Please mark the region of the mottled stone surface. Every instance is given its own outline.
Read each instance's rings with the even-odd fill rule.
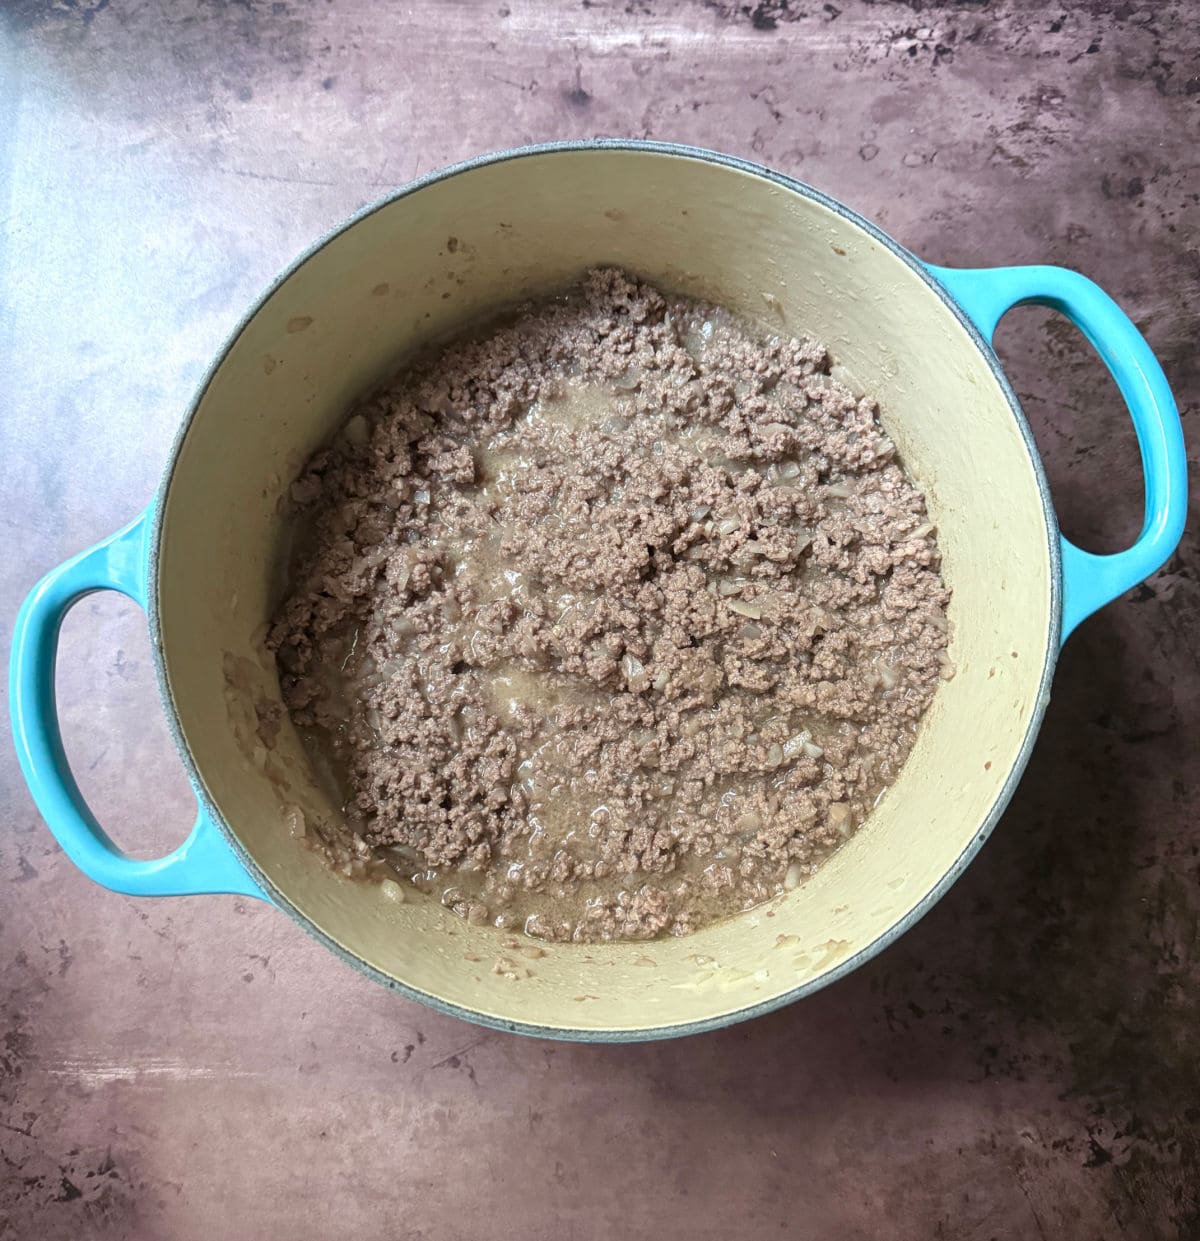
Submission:
[[[39,821],[8,752],[0,767],[0,1239],[52,1238],[531,1238],[1184,1238],[1200,1236],[1200,782],[1197,778],[1200,613],[1195,526],[1166,572],[1083,627],[1064,655],[1042,741],[1013,808],[967,876],[913,934],[852,978],[766,1020],[688,1041],[638,1047],[576,1048],[485,1033],[392,997],[339,964],[281,915],[233,897],[138,903],[95,888],[71,867]],[[44,569],[115,528],[148,500],[192,385],[248,302],[295,252],[358,206],[417,173],[477,152],[537,140],[604,134],[691,141],[759,159],[843,198],[923,256],[945,263],[1061,262],[1098,278],[1138,320],[1174,382],[1188,429],[1200,398],[1195,339],[1200,266],[1200,41],[1194,4],[769,0],[753,5],[656,0],[492,0],[491,4],[184,0],[9,0],[0,11],[0,426],[5,553],[0,565],[4,641],[20,597]],[[67,621],[59,681],[70,751],[100,815],[130,847],[149,853],[181,837],[192,808],[157,708],[143,622],[132,606],[94,596]],[[1067,531],[1094,549],[1118,548],[1137,528],[1141,488],[1132,433],[1107,378],[1074,331],[1041,311],[1020,310],[1001,328],[1001,347],[1038,433]]]

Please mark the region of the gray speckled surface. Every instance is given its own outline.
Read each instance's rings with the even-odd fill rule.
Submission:
[[[39,821],[8,752],[0,761],[0,1238],[116,1238],[531,1237],[1191,1237],[1200,1234],[1200,838],[1196,765],[1200,614],[1194,533],[1156,580],[1086,624],[1065,652],[1043,738],[1012,809],[964,880],[910,936],[854,977],[801,1004],[747,1026],[674,1044],[602,1048],[559,1046],[483,1032],[397,999],[346,970],[278,913],[236,897],[140,903],[96,889],[73,870]],[[192,386],[249,301],[300,248],[384,189],[453,159],[524,142],[605,134],[694,142],[766,162],[842,198],[927,259],[948,263],[1058,262],[1087,272],[1130,310],[1164,363],[1190,430],[1200,392],[1194,342],[1200,271],[1200,45],[1191,4],[888,2],[411,4],[97,0],[11,0],[0,12],[0,430],[6,555],[0,565],[4,640],[20,597],[43,570],[121,524],[149,498]],[[58,685],[70,752],[101,817],[130,848],[151,853],[183,835],[192,807],[155,700],[144,622],[131,604],[93,596],[67,620]],[[1067,533],[1095,550],[1119,547],[1137,527],[1141,490],[1132,435],[1107,378],[1072,329],[1040,310],[1017,311],[998,339],[1041,443]]]

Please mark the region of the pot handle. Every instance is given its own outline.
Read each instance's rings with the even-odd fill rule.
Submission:
[[[1063,314],[1085,335],[1112,375],[1128,407],[1138,439],[1145,482],[1145,520],[1134,546],[1118,554],[1102,555],[1085,552],[1060,535],[1064,591],[1061,641],[1065,640],[1081,621],[1157,571],[1173,552],[1183,533],[1187,502],[1187,467],[1182,430],[1177,408],[1161,366],[1137,328],[1111,297],[1085,276],[1068,269],[1041,265],[982,269],[957,269],[929,266],[928,270],[949,292],[989,343],[1000,319],[1013,307],[1025,304],[1045,305]]]
[[[64,749],[56,711],[55,672],[59,634],[66,612],[89,593],[113,589],[146,608],[146,568],[152,509],[147,509],[128,526],[52,570],[30,592],[18,613],[13,636],[9,679],[11,724],[19,762],[38,809],[67,855],[91,880],[122,894],[154,896],[226,893],[265,898],[202,805],[188,838],[170,854],[154,860],[135,859],[122,852],[101,828],[74,779]]]

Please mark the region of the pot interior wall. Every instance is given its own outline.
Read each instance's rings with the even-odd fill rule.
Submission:
[[[538,153],[476,167],[399,198],[362,219],[316,252],[275,291],[238,336],[205,392],[181,446],[165,502],[160,548],[158,604],[167,680],[182,735],[208,792],[250,857],[285,900],[344,950],[409,988],[490,1017],[563,1030],[637,1031],[719,1018],[808,985],[889,934],[955,866],[980,834],[1035,719],[1051,624],[1050,540],[1030,453],[988,363],[956,319],[909,266],[859,226],[823,205],[746,171],[684,155],[610,149]],[[335,876],[288,833],[289,815],[299,805],[309,817],[337,815],[316,786],[290,725],[268,751],[254,732],[254,701],[279,697],[273,666],[261,649],[265,619],[278,599],[283,495],[305,457],[335,430],[355,396],[390,373],[406,353],[490,308],[571,284],[589,265],[620,264],[671,289],[716,300],[774,329],[816,336],[882,408],[882,419],[929,498],[953,595],[951,652],[958,675],[940,690],[902,775],[866,825],[805,887],[765,907],[686,938],[642,945],[554,946],[535,961],[505,947],[502,932],[469,926],[430,902],[391,904],[375,888]]]

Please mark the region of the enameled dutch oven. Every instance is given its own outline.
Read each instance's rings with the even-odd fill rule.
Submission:
[[[11,714],[21,764],[39,808],[67,854],[89,877],[118,892],[147,896],[232,892],[270,900],[343,959],[403,994],[478,1023],[537,1035],[588,1040],[637,1040],[706,1030],[772,1010],[849,973],[915,923],[950,886],[987,839],[1021,776],[1045,709],[1059,646],[1081,620],[1155,571],[1175,548],[1184,524],[1186,477],[1181,425],[1163,373],[1137,329],[1105,293],[1079,274],[1046,266],[961,271],[928,266],[848,208],[787,177],[707,150],[606,140],[503,152],[434,174],[367,209],[300,258],[246,316],[206,377],[178,437],[156,501],[129,526],[49,573],[27,598],[16,623],[11,664]],[[469,925],[430,900],[392,904],[378,887],[337,876],[291,835],[298,806],[309,820],[338,813],[319,790],[289,724],[269,751],[254,732],[255,703],[279,698],[274,668],[260,647],[265,622],[279,596],[283,495],[304,459],[335,430],[353,398],[390,373],[407,353],[495,306],[563,289],[594,264],[619,264],[673,291],[717,301],[770,327],[820,339],[860,389],[880,399],[884,423],[928,497],[944,556],[957,676],[940,689],[902,774],[866,825],[804,886],[773,903],[681,939],[638,944],[550,946],[545,957],[493,973],[506,934]],[[113,845],[86,806],[65,759],[54,707],[55,646],[64,613],[90,591],[116,589],[145,607],[166,715],[199,802],[198,822],[183,845],[158,861],[132,860]],[[1003,313],[1030,301],[1059,309],[1083,331],[1115,377],[1137,428],[1146,481],[1146,523],[1129,551],[1097,557],[1061,538],[1031,432],[988,341]]]

